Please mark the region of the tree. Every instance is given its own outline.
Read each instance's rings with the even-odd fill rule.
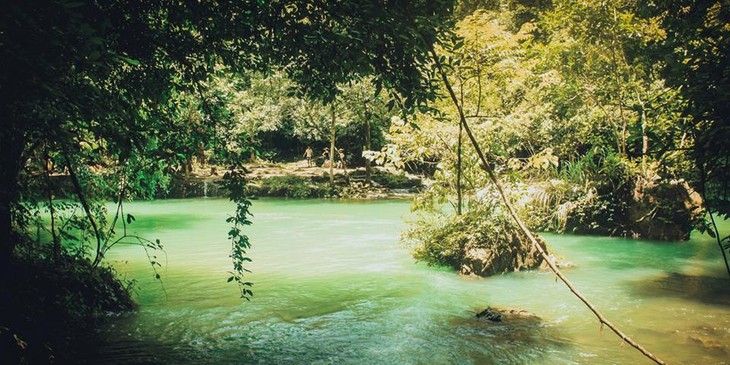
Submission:
[[[447,74],[444,62],[450,58],[437,54],[436,50],[431,50],[434,72],[440,76],[449,98],[457,110],[459,122],[467,136],[481,163],[480,168],[484,170],[499,195],[503,206],[519,229],[519,231],[527,237],[533,250],[539,252],[540,258],[544,259],[549,268],[563,281],[570,291],[590,309],[598,319],[602,326],[606,325],[618,336],[638,350],[648,358],[659,364],[664,364],[664,361],[649,352],[636,342],[625,334],[603,316],[572,284],[562,273],[548,254],[543,242],[538,240],[528,228],[521,218],[517,214],[509,198],[496,175],[491,156],[483,150],[471,129],[467,120],[463,104],[458,97]],[[456,43],[450,44],[445,40],[446,52],[458,49],[461,42],[455,37]],[[532,252],[525,248],[521,242],[519,251]]]
[[[19,241],[17,224],[20,220],[18,176],[33,147],[49,143],[69,155],[84,135],[104,142],[108,157],[121,165],[152,137],[165,132],[170,99],[175,90],[202,91],[205,81],[221,62],[236,71],[263,69],[276,64],[285,66],[287,74],[300,84],[304,93],[327,100],[334,99],[337,84],[373,74],[377,83],[404,95],[407,105],[413,105],[431,96],[423,91],[425,52],[442,29],[449,25],[445,20],[452,7],[451,1],[423,1],[404,3],[359,2],[355,1],[315,3],[279,1],[257,2],[191,2],[172,6],[163,2],[136,1],[92,2],[45,1],[3,2],[0,18],[3,70],[0,80],[0,113],[4,119],[0,152],[0,178],[5,188],[0,195],[0,259],[6,261]]]
[[[285,121],[291,120],[300,101],[293,93],[295,86],[286,76],[283,72],[274,70],[266,74],[251,72],[239,76],[229,73],[223,73],[215,78],[210,87],[226,96],[226,104],[231,120],[231,124],[227,131],[227,139],[234,140],[228,148],[240,150],[245,148],[249,154],[249,159],[254,162],[256,158],[256,152],[259,148],[258,134],[283,129]]]
[[[730,214],[730,148],[727,142],[730,137],[730,32],[727,25],[730,21],[730,4],[726,1],[708,1],[685,0],[681,1],[661,1],[641,6],[642,16],[659,24],[662,37],[658,37],[652,44],[652,60],[657,62],[669,85],[677,90],[687,102],[682,110],[684,118],[679,118],[679,124],[683,135],[681,148],[687,148],[694,163],[687,176],[703,197],[707,211],[712,219],[712,230],[722,253],[728,274],[730,270],[727,252],[730,248],[730,236],[721,238],[714,222],[713,213],[727,218]]]

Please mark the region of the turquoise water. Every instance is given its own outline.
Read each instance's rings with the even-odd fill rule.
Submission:
[[[651,363],[606,329],[601,331],[595,318],[551,273],[536,271],[486,278],[461,277],[449,271],[415,263],[399,239],[410,204],[404,201],[380,201],[358,202],[311,200],[261,200],[253,203],[254,225],[245,229],[254,246],[250,251],[254,299],[250,302],[241,301],[235,284],[226,283],[230,266],[226,218],[233,210],[233,204],[216,198],[132,203],[125,210],[137,217],[130,230],[151,239],[161,239],[166,252],[156,254],[162,263],[162,283],[155,281],[144,251],[136,246],[117,246],[107,255],[122,277],[137,280],[139,311],[113,317],[98,337],[102,344],[90,351],[89,361],[110,364],[637,364]],[[576,266],[564,272],[609,319],[640,343],[672,364],[730,364],[730,285],[716,245],[706,236],[682,243],[666,243],[599,237],[544,235],[553,251]],[[540,323],[492,324],[477,320],[473,314],[489,306],[525,309],[542,318]]]

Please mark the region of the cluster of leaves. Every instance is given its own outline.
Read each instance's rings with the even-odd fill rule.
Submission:
[[[496,274],[516,270],[511,266],[512,260],[511,256],[519,254],[513,249],[527,239],[519,235],[514,228],[511,218],[493,202],[482,201],[474,204],[474,208],[461,215],[439,215],[434,219],[434,215],[422,215],[418,217],[418,223],[404,234],[403,238],[413,246],[413,253],[415,258],[426,262],[430,265],[448,266],[456,270],[461,270],[469,251],[476,249],[487,249],[491,254],[491,261],[483,265],[495,269],[489,274]]]
[[[228,238],[231,243],[231,251],[230,256],[233,263],[233,271],[230,272],[231,276],[228,278],[228,282],[235,281],[239,286],[241,298],[251,300],[253,293],[251,289],[253,283],[245,280],[244,275],[251,271],[246,268],[247,263],[252,261],[247,255],[247,251],[251,246],[248,236],[241,231],[244,227],[252,224],[249,218],[252,214],[250,213],[251,201],[247,198],[246,181],[243,169],[232,168],[223,176],[222,187],[228,191],[230,200],[236,205],[236,210],[234,215],[227,218],[226,222],[233,224],[228,233]]]
[[[225,111],[220,124],[226,132],[217,137],[215,145],[209,143],[204,146],[210,161],[221,163],[238,159],[263,159],[273,161],[301,158],[304,146],[310,146],[319,151],[330,146],[331,136],[334,128],[335,145],[346,150],[356,163],[361,163],[360,154],[366,148],[380,148],[383,143],[382,129],[388,128],[390,111],[382,97],[375,95],[374,78],[368,78],[347,84],[338,85],[333,125],[332,105],[300,95],[297,91],[295,83],[281,70],[274,70],[267,73],[253,72],[242,75],[236,75],[229,72],[222,73],[209,83],[210,88],[209,95],[215,95],[224,101],[222,107]]]
[[[702,194],[711,210],[727,218],[730,213],[730,149],[727,142],[730,137],[730,72],[730,30],[727,25],[730,21],[730,4],[724,1],[701,1],[684,0],[680,1],[660,1],[640,5],[642,15],[655,21],[666,35],[651,42],[648,53],[653,61],[663,65],[661,72],[667,82],[686,102],[681,111],[682,119],[678,119],[682,132],[686,134],[689,141],[684,144],[690,151],[694,166],[686,171],[688,177]]]

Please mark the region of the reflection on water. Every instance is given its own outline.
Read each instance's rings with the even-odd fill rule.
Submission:
[[[152,277],[144,253],[135,247],[120,247],[108,255],[123,276],[138,279],[140,310],[113,318],[98,337],[101,343],[89,352],[87,362],[114,364],[624,364],[649,363],[636,351],[625,346],[613,334],[601,330],[593,316],[548,272],[524,272],[484,279],[460,277],[448,271],[415,263],[398,239],[409,203],[400,201],[358,202],[326,201],[263,200],[254,202],[254,225],[246,230],[252,241],[254,300],[241,303],[235,286],[226,283],[230,264],[225,218],[234,209],[230,203],[216,198],[134,203],[126,209],[144,222],[130,227],[143,236],[162,239],[169,263],[162,271],[166,295]],[[577,265],[566,273],[606,316],[644,346],[674,364],[729,364],[730,324],[729,282],[711,240],[700,237],[688,243],[646,242],[613,238],[545,235],[552,250]],[[540,317],[539,321],[493,324],[475,318],[475,313],[489,306],[524,309]]]
[[[665,273],[653,280],[638,282],[636,288],[637,291],[645,295],[658,296],[672,296],[689,300],[693,300],[708,304],[717,304],[726,306],[730,306],[730,279],[726,277],[720,278],[714,277],[685,275],[681,273],[672,272]]]

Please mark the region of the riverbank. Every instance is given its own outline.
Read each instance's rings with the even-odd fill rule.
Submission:
[[[420,176],[392,170],[378,166],[372,167],[369,179],[365,167],[347,168],[324,168],[320,166],[307,166],[307,162],[302,160],[288,163],[257,162],[244,165],[247,171],[248,187],[251,195],[261,197],[316,198],[330,198],[335,197],[355,199],[376,199],[410,197],[419,192],[424,187],[424,179]],[[219,188],[225,170],[217,166],[204,165],[195,167],[187,174],[174,177],[171,182],[168,191],[160,194],[162,198],[224,197],[226,193]],[[333,184],[330,183],[330,174],[333,174]]]
[[[76,354],[86,351],[81,344],[90,340],[108,314],[132,310],[136,307],[131,294],[132,282],[120,279],[114,270],[107,266],[94,268],[86,258],[63,249],[58,252],[52,252],[46,247],[35,247],[33,251],[16,253],[10,263],[3,267],[0,276],[0,357],[4,364],[56,364],[75,363]]]

